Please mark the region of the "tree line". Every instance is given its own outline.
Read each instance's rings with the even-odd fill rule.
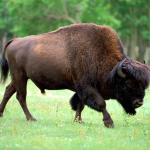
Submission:
[[[0,48],[2,49],[8,39],[19,36],[24,36],[32,34],[37,34],[57,29],[58,27],[74,23],[87,22],[91,22],[93,23],[112,26],[119,34],[123,42],[126,52],[130,57],[141,60],[145,60],[150,63],[150,10],[149,3],[150,5],[150,0],[0,0]]]

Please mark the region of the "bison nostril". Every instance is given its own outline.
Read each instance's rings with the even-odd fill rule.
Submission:
[[[143,105],[143,100],[137,99],[133,102],[133,106],[136,108],[137,108]]]
[[[137,104],[142,105],[143,103],[144,102],[141,101],[137,102]]]

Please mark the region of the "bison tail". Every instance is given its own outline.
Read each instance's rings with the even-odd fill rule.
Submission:
[[[71,109],[72,108],[75,112],[77,109],[77,107],[80,102],[80,100],[77,94],[78,93],[75,93],[70,100]]]
[[[13,40],[10,41],[6,44],[2,53],[2,56],[0,61],[1,73],[1,78],[0,80],[3,84],[5,82],[8,76],[9,68],[8,63],[5,57],[5,51],[7,47]]]
[[[1,81],[3,84],[6,80],[7,79],[9,70],[8,63],[5,57],[3,55],[0,63],[1,63]]]

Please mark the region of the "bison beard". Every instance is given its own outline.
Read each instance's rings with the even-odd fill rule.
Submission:
[[[126,113],[130,114],[131,115],[135,115],[136,113],[135,108],[131,105],[133,104],[127,103],[124,101],[118,101],[123,107]]]
[[[72,109],[76,111],[75,120],[80,122],[82,121],[81,114],[85,104],[98,112],[102,112],[104,124],[107,127],[113,127],[113,122],[106,108],[106,104],[105,100],[110,99],[116,99],[120,103],[127,113],[131,114],[135,114],[135,108],[139,107],[143,104],[144,92],[149,83],[150,72],[148,66],[128,58],[124,53],[122,44],[116,32],[109,27],[92,24],[77,24],[68,26],[55,31],[38,35],[34,35],[21,38],[16,38],[7,43],[4,49],[1,61],[1,82],[5,82],[8,75],[8,71],[10,71],[11,78],[11,82],[6,88],[0,107],[0,116],[2,116],[6,105],[12,95],[15,93],[18,100],[23,110],[27,120],[35,120],[31,114],[27,106],[26,99],[27,89],[26,91],[27,84],[27,80],[31,79],[43,94],[46,89],[51,90],[68,89],[75,92],[70,102]]]

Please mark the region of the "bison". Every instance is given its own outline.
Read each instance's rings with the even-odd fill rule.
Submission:
[[[26,96],[27,80],[31,79],[43,94],[46,89],[51,90],[68,89],[75,92],[70,102],[72,109],[76,111],[75,120],[81,122],[81,113],[85,105],[90,107],[103,114],[103,119],[105,127],[113,127],[113,121],[106,108],[106,104],[105,100],[112,99],[116,99],[123,107],[126,113],[133,115],[136,114],[136,108],[140,107],[143,103],[143,99],[145,94],[145,89],[148,87],[150,79],[150,72],[148,66],[137,61],[130,59],[125,55],[121,41],[115,31],[110,27],[91,24],[76,24],[61,28],[55,31],[37,35],[33,35],[25,37],[15,38],[8,42],[5,47],[2,55],[1,64],[1,82],[5,82],[10,70],[11,82],[6,88],[0,107],[0,116],[2,116],[6,105],[12,95],[16,92],[16,96],[25,114],[27,120],[35,120],[28,109],[26,101]]]

